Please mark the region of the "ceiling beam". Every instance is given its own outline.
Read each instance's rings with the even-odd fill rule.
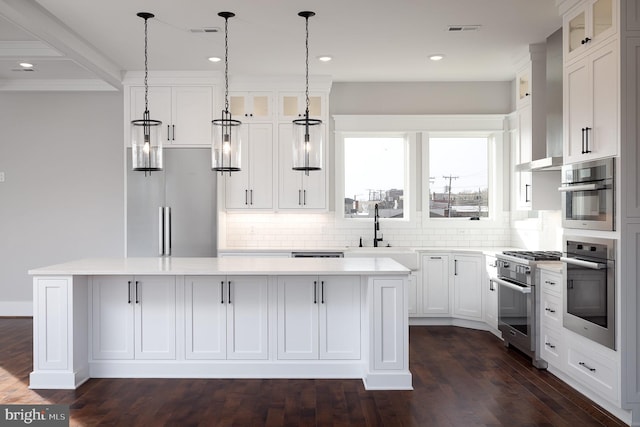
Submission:
[[[0,15],[18,27],[47,44],[67,58],[97,75],[101,79],[117,90],[122,90],[122,73],[120,67],[101,53],[34,0],[0,0]]]

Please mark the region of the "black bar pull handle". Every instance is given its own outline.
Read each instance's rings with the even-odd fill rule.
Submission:
[[[313,294],[314,300],[314,304],[317,304],[317,281],[315,281],[313,282],[314,286]]]
[[[138,304],[140,303],[139,296],[138,287],[139,283],[140,282],[136,280],[135,283],[135,303]]]
[[[224,304],[224,281],[221,281],[221,304]]]
[[[231,281],[228,281],[228,304],[232,304],[231,297]]]
[[[128,281],[128,304],[131,304],[131,286],[132,282],[130,281]]]
[[[245,205],[246,205],[250,204],[248,202],[248,191],[249,190],[245,189]]]
[[[324,294],[324,281],[321,281],[321,303],[323,304],[325,303]]]
[[[172,125],[172,141],[175,141],[175,125]]]
[[[589,131],[593,128],[587,127],[585,129],[585,149],[584,153],[591,153],[591,151],[589,148]]]
[[[459,274],[457,272],[457,262],[459,261],[455,260],[454,261],[454,275],[455,275]]]

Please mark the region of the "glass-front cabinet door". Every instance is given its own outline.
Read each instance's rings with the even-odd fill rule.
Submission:
[[[565,53],[565,61],[569,61],[575,56],[586,50],[591,48],[615,33],[617,27],[613,17],[616,16],[617,4],[617,0],[595,0],[586,3],[567,16],[564,23]]]

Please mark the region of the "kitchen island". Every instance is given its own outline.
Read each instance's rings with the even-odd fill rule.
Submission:
[[[360,378],[367,389],[412,389],[408,361],[408,279],[411,271],[390,258],[163,258],[86,259],[30,270],[33,280],[34,320],[34,364],[29,386],[34,389],[73,389],[91,378]]]

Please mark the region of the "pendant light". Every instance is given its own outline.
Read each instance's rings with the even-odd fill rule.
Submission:
[[[315,13],[310,11],[303,11],[298,13],[298,15],[305,18],[306,38],[305,46],[306,52],[306,66],[305,83],[306,87],[305,94],[306,107],[303,119],[299,119],[293,120],[293,170],[305,171],[305,175],[309,175],[309,171],[321,170],[322,166],[323,136],[323,126],[321,120],[309,118],[309,38],[308,22],[309,17],[315,16]]]
[[[144,171],[146,175],[152,171],[161,171],[163,167],[163,148],[161,134],[161,121],[150,119],[148,104],[148,52],[147,29],[148,19],[154,17],[153,13],[141,12],[136,15],[144,19],[144,32],[145,36],[144,53],[144,59],[145,73],[144,77],[145,95],[145,108],[142,119],[132,120],[132,165],[134,171]]]
[[[241,170],[241,137],[240,132],[242,123],[238,120],[232,119],[229,109],[228,90],[228,19],[236,15],[231,12],[221,12],[217,15],[225,19],[225,107],[221,114],[221,118],[212,121],[213,129],[212,162],[212,170],[229,173]]]

